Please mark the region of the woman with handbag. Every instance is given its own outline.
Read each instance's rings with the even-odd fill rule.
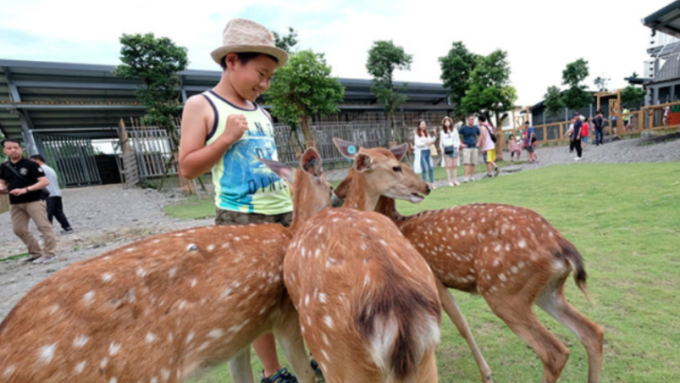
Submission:
[[[436,138],[430,136],[427,130],[427,125],[425,121],[421,120],[418,125],[414,139],[414,151],[415,155],[414,168],[415,173],[421,173],[423,181],[427,182],[426,175],[426,170],[429,174],[429,178],[430,180],[429,185],[431,189],[435,189],[433,177],[433,170],[434,164],[432,158],[432,154],[429,146],[435,143]]]
[[[440,150],[443,154],[443,158],[446,168],[447,177],[449,186],[457,186],[461,184],[457,181],[458,155],[461,144],[458,130],[453,124],[451,117],[445,116],[442,121],[442,128],[440,132]],[[453,183],[451,180],[451,170],[453,173]]]

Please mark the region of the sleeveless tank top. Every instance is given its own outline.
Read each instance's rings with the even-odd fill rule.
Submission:
[[[215,203],[219,209],[248,213],[257,213],[267,215],[275,215],[291,212],[293,208],[291,195],[286,180],[282,180],[257,158],[279,161],[274,136],[273,120],[256,104],[254,109],[250,110],[237,107],[210,89],[202,94],[208,100],[215,114],[214,124],[205,144],[211,144],[225,131],[228,115],[233,114],[243,114],[248,122],[248,128],[241,138],[233,144],[212,168],[212,176],[216,194]]]

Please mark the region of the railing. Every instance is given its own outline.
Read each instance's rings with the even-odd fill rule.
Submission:
[[[646,131],[677,129],[680,125],[680,118],[676,119],[666,111],[675,106],[680,108],[680,102],[674,102],[644,107],[637,111],[633,111],[626,114],[621,113],[616,119],[616,127],[612,123],[613,120],[605,120],[605,135],[611,135],[616,134],[621,135],[636,134]],[[537,125],[534,126],[536,136],[538,143],[549,143],[569,140],[566,134],[571,121],[561,121],[552,123]],[[628,119],[628,124],[623,123],[626,116]]]

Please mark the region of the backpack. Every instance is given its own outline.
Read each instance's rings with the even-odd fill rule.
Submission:
[[[497,142],[497,138],[491,129],[487,126],[487,130],[492,141],[492,142],[496,143]]]

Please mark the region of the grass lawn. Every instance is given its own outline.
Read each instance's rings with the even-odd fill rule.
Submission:
[[[565,291],[572,304],[584,314],[605,328],[605,340],[602,382],[677,382],[680,376],[680,220],[680,163],[656,164],[574,164],[548,167],[452,188],[437,188],[422,204],[399,203],[402,213],[408,214],[424,209],[437,209],[453,205],[481,202],[507,203],[532,208],[544,216],[575,244],[585,259],[590,294],[597,303],[591,306],[569,278]],[[499,320],[491,312],[482,298],[452,290],[468,320],[478,343],[493,372],[495,382],[541,382],[542,365],[534,353]],[[446,316],[442,323],[442,337],[438,352],[439,377],[442,382],[480,382],[478,370],[468,348]],[[562,375],[561,382],[584,382],[587,377],[587,355],[576,337],[542,311],[535,309],[542,322],[570,348],[571,355]],[[232,382],[224,365],[194,380],[198,383]],[[187,216],[192,209],[191,200],[184,206],[173,207]],[[255,371],[262,369],[257,358],[253,358]]]

